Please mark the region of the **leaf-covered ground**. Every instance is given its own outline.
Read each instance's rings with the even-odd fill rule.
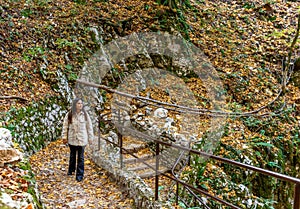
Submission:
[[[30,180],[33,180],[31,175],[30,175],[28,170],[21,169],[19,165],[6,165],[2,167],[0,167],[0,192],[8,193],[12,201],[21,202],[22,208],[27,209],[33,209],[34,207],[33,203],[26,203],[25,198],[26,200],[26,196],[25,194],[32,192],[32,185]],[[2,205],[3,204],[0,200],[0,208],[7,208]]]
[[[128,198],[126,194],[110,177],[108,173],[91,162],[87,156],[85,158],[85,174],[83,182],[77,182],[74,175],[69,177],[67,174],[69,148],[61,143],[63,141],[57,141],[50,144],[44,149],[32,156],[30,160],[35,177],[38,184],[40,193],[42,196],[42,200],[46,208],[97,208],[95,209],[104,208],[117,208],[121,209],[130,208],[134,208],[133,205],[132,199]]]
[[[183,8],[178,12],[169,10],[166,6],[160,6],[154,1],[73,1],[69,0],[53,1],[40,0],[36,1],[8,1],[0,0],[0,84],[1,95],[9,96],[14,95],[21,96],[29,100],[41,100],[45,97],[56,94],[52,87],[60,70],[70,82],[74,81],[83,64],[99,47],[94,41],[89,28],[100,25],[104,28],[103,38],[104,44],[119,36],[124,36],[134,32],[151,31],[165,31],[179,33],[188,38],[205,53],[223,80],[227,96],[226,100],[231,111],[249,111],[263,106],[274,98],[280,88],[282,60],[286,56],[296,29],[296,19],[299,2],[275,0],[271,1],[259,0],[241,0],[233,1],[219,0],[191,1],[192,8]],[[244,156],[250,157],[251,163],[257,166],[299,177],[299,147],[299,142],[300,96],[299,89],[290,81],[285,97],[286,107],[282,115],[266,118],[229,118],[218,155],[245,162]],[[58,195],[60,189],[49,192],[54,179],[61,183],[62,179],[77,190],[90,180],[79,183],[65,175],[66,155],[51,159],[50,153],[55,154],[59,149],[67,152],[66,148],[54,143],[44,150],[40,158],[32,157],[32,163],[41,166],[44,180],[41,184],[46,196],[47,204],[54,204],[51,200]],[[17,100],[1,100],[0,111],[6,111],[11,108],[25,106],[29,103],[22,103]],[[204,176],[208,179],[215,178],[210,175],[215,169],[218,174],[224,171],[222,165],[213,166],[209,165]],[[97,172],[89,162],[87,170],[92,178]],[[300,57],[299,40],[292,57]],[[57,203],[62,205],[76,200],[77,196],[71,196],[69,201]],[[234,171],[229,170],[226,178],[236,177]],[[100,185],[90,183],[90,187],[95,188]],[[70,187],[66,187],[60,191],[67,191]],[[57,146],[55,152],[50,147]],[[196,182],[200,185],[208,182]],[[196,91],[197,85],[191,87]],[[92,190],[96,195],[98,190]],[[222,190],[217,187],[216,192]],[[58,169],[55,174],[53,169]],[[120,194],[117,189],[115,194]],[[268,191],[263,194],[273,193]]]

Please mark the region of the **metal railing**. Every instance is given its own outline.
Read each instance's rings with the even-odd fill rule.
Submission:
[[[176,182],[177,187],[176,192],[176,201],[178,204],[178,188],[180,184],[185,188],[196,198],[201,202],[197,194],[201,194],[206,196],[218,202],[231,208],[237,209],[241,209],[241,208],[230,203],[201,189],[195,187],[185,182],[178,178],[174,171],[175,166],[179,163],[181,155],[179,157],[173,167],[171,171],[172,176],[165,173],[159,172],[160,157],[159,159],[161,145],[174,148],[190,154],[193,154],[209,158],[218,161],[256,172],[282,180],[288,182],[293,183],[295,186],[293,204],[293,209],[300,209],[300,179],[286,175],[264,169],[229,159],[214,155],[204,152],[177,145],[175,144],[162,141],[131,128],[126,127],[122,126],[118,127],[123,131],[130,134],[131,136],[141,138],[149,142],[153,142],[156,144],[155,149],[156,158],[156,162],[155,166],[149,165],[146,161],[141,159],[137,156],[123,147],[123,137],[119,132],[118,137],[118,143],[112,142],[105,138],[101,138],[100,127],[100,121],[107,123],[111,123],[109,120],[105,120],[99,115],[99,135],[98,148],[100,151],[100,144],[102,139],[114,146],[119,147],[120,151],[120,166],[122,169],[124,165],[123,158],[123,154],[129,154],[138,160],[136,161],[143,163],[147,166],[155,171],[155,200],[158,200],[159,196],[159,176],[163,176],[168,178]],[[209,207],[202,202],[203,208],[209,208]],[[115,124],[117,129],[118,124]]]

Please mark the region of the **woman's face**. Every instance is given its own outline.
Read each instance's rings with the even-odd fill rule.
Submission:
[[[83,107],[83,103],[80,99],[76,104],[76,111],[78,112],[82,110]]]

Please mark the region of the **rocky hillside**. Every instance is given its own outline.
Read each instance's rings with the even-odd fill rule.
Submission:
[[[154,1],[144,1],[136,3],[129,1],[63,1],[57,2],[40,0],[31,2],[25,1],[2,1],[1,6],[1,77],[2,83],[1,90],[3,96],[19,96],[29,101],[38,100],[46,96],[55,94],[55,84],[60,73],[65,74],[70,82],[74,81],[83,64],[99,47],[98,41],[105,44],[118,37],[126,36],[135,32],[164,31],[174,34],[180,34],[201,49],[220,73],[227,88],[228,102],[238,102],[243,106],[242,110],[253,109],[267,102],[266,97],[271,100],[279,87],[282,64],[282,59],[287,56],[288,50],[296,30],[298,2],[288,1],[284,3],[280,1],[272,1],[268,3],[261,1],[236,1],[229,3],[225,1],[191,1],[189,7],[184,6],[171,10],[166,6],[159,5]],[[3,111],[13,106],[19,107],[21,101],[7,100],[2,100],[4,104],[2,105]],[[96,40],[94,29],[100,29],[102,40]],[[296,48],[293,53],[293,59],[299,55],[297,42]],[[265,78],[268,78],[269,85]]]

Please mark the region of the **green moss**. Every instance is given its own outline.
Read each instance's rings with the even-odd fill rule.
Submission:
[[[12,209],[12,208],[6,205],[0,201],[0,208],[3,209]],[[1,196],[1,192],[0,194]]]
[[[13,107],[7,112],[0,116],[0,121],[4,121],[6,125],[7,124],[5,128],[7,128],[11,131],[13,136],[16,141],[20,146],[27,154],[31,154],[38,151],[42,148],[48,143],[55,140],[60,136],[61,130],[61,125],[56,125],[62,121],[61,115],[65,110],[66,105],[64,100],[61,100],[57,97],[49,97],[42,101],[37,102],[33,102],[26,107],[21,108],[17,109]],[[58,108],[63,112],[57,112],[55,116],[51,112]],[[53,115],[49,116],[50,112]]]
[[[29,184],[27,192],[28,193],[32,195],[34,203],[36,204],[37,209],[42,209],[43,207],[43,206],[39,198],[35,188],[36,188],[36,182],[34,173],[32,172],[30,163],[28,159],[26,158],[25,158],[17,164],[17,168],[18,167],[23,170],[28,171],[27,175],[22,176],[22,178],[28,182],[29,182]]]

